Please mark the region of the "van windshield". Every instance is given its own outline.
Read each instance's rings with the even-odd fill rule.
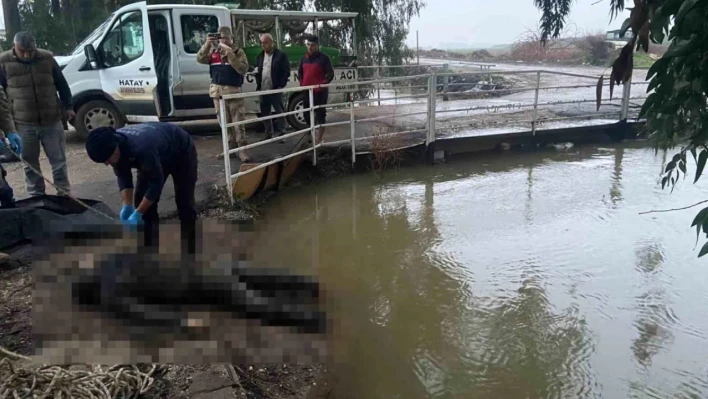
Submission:
[[[103,34],[114,15],[112,14],[100,25],[89,35],[73,50],[72,49],[71,55],[77,55],[83,52],[85,45],[94,41]]]

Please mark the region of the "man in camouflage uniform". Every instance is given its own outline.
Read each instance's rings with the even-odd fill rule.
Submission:
[[[220,96],[241,93],[245,75],[248,71],[249,67],[247,58],[243,49],[237,47],[234,43],[231,28],[223,25],[219,29],[220,39],[209,38],[199,51],[197,55],[197,61],[202,64],[206,64],[210,66],[211,83],[210,88],[210,95],[213,99],[218,115],[220,108]],[[227,112],[226,118],[228,123],[245,120],[244,99],[227,99],[224,104]],[[240,125],[229,130],[229,148],[234,148],[247,145],[244,125]],[[247,162],[250,157],[242,150],[239,155],[242,162]]]

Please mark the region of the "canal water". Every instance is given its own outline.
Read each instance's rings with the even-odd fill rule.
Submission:
[[[256,261],[283,263],[302,272],[315,274],[327,289],[329,313],[334,326],[333,363],[327,376],[335,398],[440,398],[643,397],[708,397],[708,324],[707,261],[697,259],[696,232],[689,226],[699,209],[639,215],[645,211],[686,206],[708,197],[707,182],[681,181],[674,191],[661,190],[659,176],[667,156],[635,143],[521,153],[509,153],[453,159],[445,164],[388,170],[381,177],[371,173],[345,177],[283,192],[265,209],[258,232],[259,242],[270,250],[256,253]]]

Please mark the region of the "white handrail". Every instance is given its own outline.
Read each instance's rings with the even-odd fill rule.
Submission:
[[[313,146],[289,155],[274,159],[243,172],[231,174],[230,157],[225,156],[225,169],[232,201],[233,193],[231,186],[233,179],[288,159],[311,152],[313,157],[313,163],[317,163],[317,149],[323,146],[332,146],[351,143],[352,155],[352,163],[356,162],[356,142],[370,140],[376,137],[382,137],[427,132],[425,143],[429,145],[434,142],[437,130],[454,128],[447,123],[436,126],[436,114],[485,110],[497,110],[532,107],[536,112],[541,107],[560,105],[594,103],[596,99],[539,102],[537,93],[532,103],[518,103],[448,109],[436,109],[436,97],[440,97],[469,94],[465,92],[452,92],[445,90],[446,86],[474,85],[476,83],[445,83],[447,78],[455,76],[486,75],[507,75],[536,74],[536,87],[525,87],[496,90],[477,90],[471,93],[544,91],[565,89],[594,88],[594,84],[558,86],[541,86],[540,81],[540,74],[547,74],[592,79],[597,79],[597,76],[538,69],[518,71],[453,72],[435,72],[424,74],[354,82],[343,82],[228,95],[222,96],[219,106],[224,154],[232,154],[310,132]],[[248,98],[272,94],[294,93],[295,92],[308,92],[309,107],[298,110],[235,122],[227,123],[226,109],[223,100]],[[371,99],[354,100],[350,98],[347,102],[313,105],[315,89],[345,84],[351,87],[364,87],[388,83],[415,80],[428,80],[426,85],[415,85],[427,88],[422,94]],[[301,130],[234,149],[229,149],[228,129],[249,123],[269,120],[307,112],[310,114],[310,126]],[[620,116],[620,120],[627,118],[631,100],[645,100],[647,97],[630,97],[630,89],[632,85],[645,85],[649,82],[630,82],[624,87],[623,94],[612,99],[602,98],[601,103],[616,105],[616,101],[621,101],[621,111],[551,118],[540,117],[535,111],[531,120],[488,121],[484,122],[494,126],[531,124],[532,130],[536,132],[537,124],[557,121]],[[390,133],[374,136],[356,137],[355,124],[380,120],[406,117],[427,114],[427,128]],[[355,119],[355,109],[357,105],[427,97],[427,110],[399,114],[381,115],[369,118]],[[350,125],[350,137],[347,139],[316,144],[315,130],[325,127],[343,126]],[[349,120],[316,125],[314,119],[315,109],[349,109]],[[387,66],[363,66],[359,69],[381,69]],[[419,66],[390,66],[401,68]],[[438,84],[438,77],[443,78],[443,82]],[[412,106],[423,102],[410,102]],[[410,86],[404,86],[399,89],[410,89]],[[610,85],[603,83],[603,89]],[[439,67],[435,65],[425,65],[431,67]],[[441,120],[448,121],[454,117]],[[441,86],[443,91],[437,92]]]

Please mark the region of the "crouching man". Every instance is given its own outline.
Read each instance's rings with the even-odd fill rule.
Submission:
[[[165,123],[145,123],[123,127],[117,130],[110,127],[100,127],[91,131],[86,142],[86,150],[90,159],[97,163],[103,163],[113,167],[121,194],[122,204],[120,218],[124,224],[133,225],[145,222],[145,247],[156,248],[159,244],[158,219],[158,204],[166,179],[171,175],[174,185],[175,199],[182,228],[182,251],[193,255],[196,250],[196,229],[195,188],[197,179],[198,161],[196,148],[190,134],[175,125]],[[137,168],[137,180],[134,188],[132,170]]]

